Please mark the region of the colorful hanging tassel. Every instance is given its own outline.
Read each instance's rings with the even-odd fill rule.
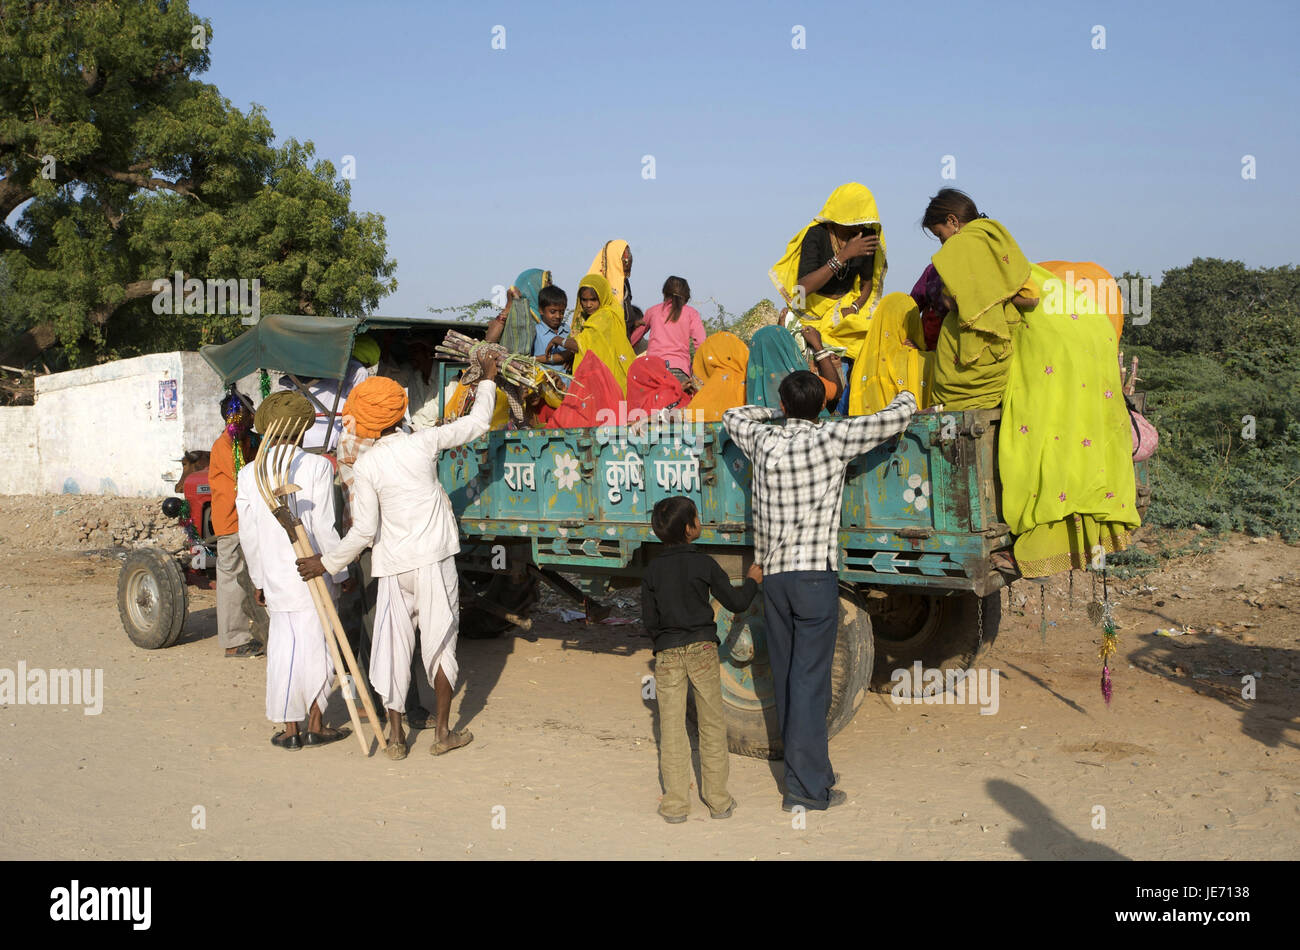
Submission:
[[[266,369],[260,369],[259,387],[262,399],[267,398],[271,391],[271,382],[269,374]]]
[[[242,442],[245,435],[251,427],[252,408],[243,404],[241,397],[237,394],[232,394],[227,409],[227,414],[225,418],[227,435],[231,438],[233,451],[234,473],[236,477],[245,463],[242,447]]]
[[[1103,661],[1103,669],[1101,681],[1101,690],[1105,702],[1109,707],[1113,691],[1108,662],[1109,658],[1117,652],[1118,635],[1111,619],[1107,618],[1103,631],[1103,638],[1102,645],[1099,651],[1099,656]]]
[[[1106,574],[1103,570],[1103,600],[1102,604],[1103,620],[1103,638],[1101,647],[1098,655],[1103,661],[1103,669],[1101,679],[1101,690],[1105,703],[1109,707],[1113,693],[1113,689],[1109,669],[1109,658],[1117,652],[1118,646],[1118,636],[1112,614],[1112,606],[1108,598],[1108,587]]]

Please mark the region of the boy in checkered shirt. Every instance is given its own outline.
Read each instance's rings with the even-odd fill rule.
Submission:
[[[819,810],[843,803],[846,793],[833,787],[835,779],[829,758],[826,719],[830,704],[830,674],[838,623],[838,532],[846,470],[853,459],[906,429],[918,407],[912,393],[903,390],[885,409],[872,415],[817,421],[825,400],[825,386],[815,374],[802,371],[789,374],[779,387],[785,425],[765,424],[779,415],[772,409],[748,405],[728,410],[722,418],[730,437],[753,463],[752,503],[756,561],[762,566],[766,638],[776,690],[776,703],[785,753],[785,811],[797,805]]]

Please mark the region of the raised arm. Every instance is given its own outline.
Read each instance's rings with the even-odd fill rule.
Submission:
[[[432,456],[445,449],[461,446],[479,438],[489,431],[497,393],[495,382],[484,379],[477,384],[473,407],[468,415],[442,425],[422,430],[411,437],[419,442],[420,446]]]
[[[917,410],[915,398],[910,391],[903,390],[882,411],[866,416],[856,416],[830,423],[832,433],[839,443],[838,450],[840,457],[846,461],[864,453],[892,436],[905,430]]]
[[[747,405],[726,410],[723,415],[723,424],[730,437],[747,456],[752,457],[757,441],[763,430],[763,422],[774,418],[777,414],[773,408]]]
[[[496,398],[496,381],[498,362],[497,357],[489,356],[482,361],[483,379],[477,384],[474,404],[469,415],[445,424],[421,431],[412,437],[417,440],[421,448],[433,456],[444,449],[457,447],[476,440],[489,431]]]

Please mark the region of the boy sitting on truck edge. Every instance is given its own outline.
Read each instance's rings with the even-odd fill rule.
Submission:
[[[659,500],[652,511],[652,528],[665,547],[647,568],[642,585],[643,622],[654,643],[656,699],[660,715],[660,770],[665,794],[657,811],[668,823],[684,823],[690,811],[691,754],[685,723],[688,686],[694,693],[698,720],[702,797],[714,819],[730,818],[736,803],[726,788],[729,770],[726,723],[722,704],[716,630],[710,594],[732,613],[745,610],[756,596],[763,572],[757,563],[750,567],[743,585],[737,590],[717,562],[692,546],[701,533],[700,518],[693,502],[682,495]]]

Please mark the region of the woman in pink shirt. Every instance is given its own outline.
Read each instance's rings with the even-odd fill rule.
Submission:
[[[634,346],[648,331],[649,339],[647,355],[664,360],[671,372],[685,385],[691,383],[691,350],[703,344],[706,335],[699,312],[688,305],[690,289],[686,279],[671,275],[663,285],[664,302],[648,309],[629,340]]]

